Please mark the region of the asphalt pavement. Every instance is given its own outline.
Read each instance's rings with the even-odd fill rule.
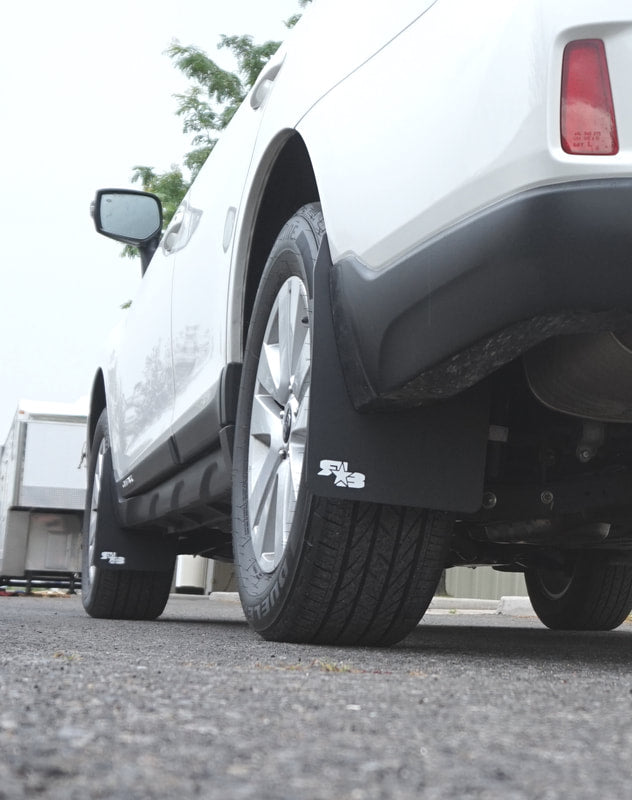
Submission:
[[[628,798],[632,782],[632,622],[609,634],[548,632],[534,617],[499,615],[493,603],[466,609],[448,601],[434,605],[417,629],[398,646],[388,649],[322,647],[267,643],[248,629],[234,595],[210,598],[172,597],[163,616],[155,622],[119,622],[89,619],[83,612],[79,597],[0,597],[0,798],[122,798],[219,798],[372,800],[378,798],[545,800],[560,798]]]

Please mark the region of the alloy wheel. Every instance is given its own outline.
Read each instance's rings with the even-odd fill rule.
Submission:
[[[248,451],[248,507],[252,545],[259,567],[265,572],[272,572],[278,565],[285,550],[290,533],[302,477],[307,431],[311,357],[311,342],[307,291],[300,278],[293,276],[284,282],[275,299],[264,334],[257,370],[250,424]]]

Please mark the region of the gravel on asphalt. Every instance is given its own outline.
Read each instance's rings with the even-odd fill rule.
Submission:
[[[94,620],[84,615],[79,598],[0,597],[0,798],[32,797],[59,798],[188,798],[344,800],[502,798],[506,800],[627,797],[632,780],[632,623],[610,634],[548,632],[533,618],[435,608],[402,644],[388,649],[319,647],[265,642],[246,627],[239,605],[231,595],[210,599],[174,596],[162,617],[152,623]]]

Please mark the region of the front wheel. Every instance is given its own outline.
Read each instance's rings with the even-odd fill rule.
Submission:
[[[445,563],[452,522],[443,512],[316,497],[307,490],[305,477],[311,372],[311,306],[313,269],[325,229],[319,205],[303,207],[286,225],[276,241],[265,269],[254,306],[245,355],[237,414],[234,457],[233,506],[234,555],[242,605],[251,626],[267,639],[338,644],[388,645],[401,639],[415,627],[431,601]]]
[[[547,569],[542,568],[527,570],[524,574],[528,593],[535,612],[544,625],[554,630],[612,630],[624,622],[632,610],[632,567],[625,565],[600,565],[593,562],[585,555],[579,555],[571,560],[565,568]]]
[[[109,442],[106,410],[97,422],[88,465],[88,482],[82,542],[82,603],[87,613],[93,617],[115,619],[154,619],[162,613],[168,600],[174,570],[147,571],[133,570],[117,571],[98,565],[99,555],[97,548],[99,539],[113,528],[121,530],[115,515],[114,498],[114,480]]]

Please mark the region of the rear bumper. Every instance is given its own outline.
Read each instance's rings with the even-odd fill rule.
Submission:
[[[599,330],[625,329],[632,327],[632,178],[574,182],[526,191],[473,216],[428,241],[406,259],[376,274],[351,257],[336,264],[332,271],[332,305],[338,349],[354,405],[359,409],[392,405],[412,406],[456,395],[543,340],[556,335]]]

